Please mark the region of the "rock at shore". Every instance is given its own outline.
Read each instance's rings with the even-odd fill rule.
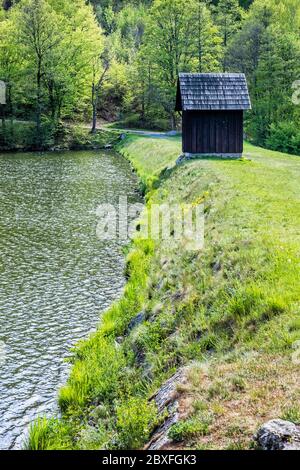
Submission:
[[[179,421],[179,404],[178,400],[179,396],[177,389],[179,385],[186,383],[186,369],[182,368],[168,380],[163,385],[153,397],[151,397],[150,401],[154,401],[157,407],[160,416],[166,416],[163,423],[153,432],[150,442],[145,447],[146,450],[159,450],[166,449],[171,444],[172,440],[168,437],[168,433],[171,427]]]
[[[259,445],[263,450],[300,450],[300,427],[290,422],[279,419],[274,419],[264,424],[259,430],[255,438]]]

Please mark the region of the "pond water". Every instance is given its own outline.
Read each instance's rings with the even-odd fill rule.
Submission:
[[[24,442],[24,434],[30,422],[38,415],[50,415],[57,412],[56,398],[59,387],[66,381],[70,367],[65,360],[74,344],[95,329],[99,320],[99,314],[121,295],[124,284],[123,270],[124,258],[121,241],[104,242],[98,239],[96,232],[97,221],[96,208],[101,203],[118,203],[119,196],[127,195],[129,202],[141,202],[137,180],[126,160],[112,152],[79,152],[0,155],[0,449],[21,448]]]

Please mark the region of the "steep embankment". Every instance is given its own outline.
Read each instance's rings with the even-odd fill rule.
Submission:
[[[270,418],[283,417],[295,422],[300,422],[298,343],[300,336],[300,228],[300,159],[247,145],[244,154],[252,160],[230,161],[211,159],[190,161],[175,168],[174,163],[180,153],[180,142],[178,138],[160,139],[134,136],[126,139],[119,149],[132,163],[138,172],[146,192],[147,203],[205,203],[205,248],[201,251],[188,251],[182,246],[137,239],[130,249],[127,260],[128,282],[122,299],[105,313],[97,333],[77,347],[69,383],[60,391],[59,402],[64,415],[61,421],[39,419],[32,428],[28,448],[141,448],[149,438],[151,431],[167,417],[158,416],[155,405],[148,399],[170,377],[183,366],[188,365],[184,386],[177,387],[180,421],[171,428],[169,434],[175,445],[184,448],[249,448],[252,444],[252,435],[260,424]]]

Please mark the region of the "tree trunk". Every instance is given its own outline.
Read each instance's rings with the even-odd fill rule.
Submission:
[[[5,115],[5,105],[0,105],[1,115],[1,119],[3,134],[4,134],[6,126]]]
[[[97,110],[98,98],[98,94],[97,89],[94,83],[93,82],[92,89],[92,109],[93,113],[92,118],[92,126],[91,133],[93,134],[96,132],[97,128]]]
[[[56,112],[56,106],[54,92],[54,85],[52,80],[50,80],[48,84],[49,100],[50,111],[51,113],[51,118],[52,122],[55,122]]]
[[[99,92],[101,88],[101,86],[104,80],[109,67],[108,63],[104,69],[100,78],[96,85],[95,80],[92,85],[92,108],[93,112],[92,125],[91,133],[95,133],[97,129],[97,113],[99,97]]]
[[[93,105],[93,119],[91,133],[96,133],[97,127],[97,107],[95,103]]]
[[[223,73],[226,73],[227,67],[227,56],[226,58],[227,52],[227,47],[228,39],[227,34],[228,36],[227,23],[227,18],[225,15],[225,19],[224,36],[224,51],[223,68]]]
[[[199,0],[198,7],[198,73],[202,73],[202,14],[201,7],[202,9],[201,1]]]
[[[174,112],[171,115],[171,124],[172,130],[176,130],[176,116]]]
[[[42,107],[41,100],[41,61],[39,58],[38,62],[38,66],[37,75],[36,80],[37,78],[37,92],[36,113],[36,144],[38,149],[42,148],[41,147],[41,105]]]

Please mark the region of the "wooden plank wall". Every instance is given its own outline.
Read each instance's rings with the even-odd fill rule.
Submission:
[[[227,154],[231,153],[236,154],[242,153],[243,149],[243,111],[185,111],[183,114],[183,152],[190,153],[210,154],[212,153]]]

